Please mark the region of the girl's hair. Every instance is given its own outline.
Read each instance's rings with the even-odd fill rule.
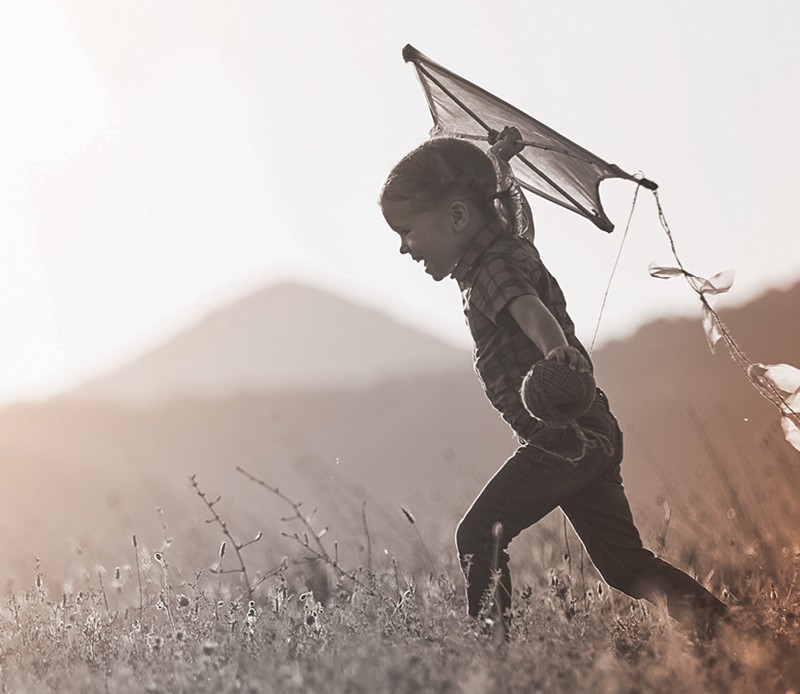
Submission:
[[[491,218],[497,214],[494,202],[497,198],[497,178],[494,166],[489,157],[478,147],[464,140],[444,137],[428,140],[405,156],[391,171],[381,190],[379,201],[382,206],[386,200],[397,202],[411,200],[418,201],[421,206],[433,205],[447,195],[455,193],[468,197],[479,210]]]

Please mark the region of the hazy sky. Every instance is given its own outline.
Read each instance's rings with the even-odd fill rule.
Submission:
[[[601,2],[326,2],[73,1],[22,0],[0,4],[0,401],[46,394],[137,354],[219,305],[279,279],[298,278],[387,311],[399,320],[459,344],[468,344],[455,282],[433,283],[410,258],[398,256],[398,242],[383,222],[375,198],[389,167],[426,137],[432,122],[412,68],[400,58],[404,43],[501,96],[606,159],[656,180],[685,265],[702,276],[733,267],[738,278],[728,301],[739,303],[772,286],[785,286],[800,278],[800,247],[795,213],[800,155],[800,52],[797,47],[800,4],[787,2],[605,0]],[[580,217],[533,198],[541,253],[563,285],[581,334],[589,341],[633,195],[631,182],[603,183],[604,206],[619,230],[608,236]],[[600,331],[601,340],[623,335],[655,316],[697,313],[697,301],[684,284],[651,279],[646,272],[649,261],[671,261],[650,194],[641,195]]]

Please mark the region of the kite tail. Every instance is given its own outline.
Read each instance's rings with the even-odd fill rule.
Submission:
[[[716,343],[721,340],[725,343],[731,357],[744,373],[757,392],[780,410],[786,440],[800,452],[800,375],[800,370],[786,364],[767,366],[751,361],[740,347],[727,327],[709,301],[706,294],[714,295],[726,292],[732,284],[732,274],[720,273],[709,279],[702,278],[686,270],[678,255],[673,235],[666,219],[657,191],[653,190],[660,224],[668,239],[677,267],[659,267],[651,264],[650,273],[653,277],[664,279],[681,275],[700,299],[702,307],[703,325],[710,349],[713,353]]]

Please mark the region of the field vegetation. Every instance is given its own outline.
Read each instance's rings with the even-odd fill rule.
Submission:
[[[451,549],[434,546],[426,529],[429,524],[406,508],[397,509],[397,530],[416,544],[418,561],[402,564],[371,543],[367,508],[362,508],[362,537],[341,537],[310,509],[245,470],[239,470],[242,485],[255,485],[286,510],[281,534],[292,549],[285,558],[265,564],[266,553],[256,550],[273,539],[254,529],[250,534],[235,522],[236,507],[203,488],[202,480],[191,478],[197,523],[207,523],[213,547],[198,547],[185,538],[172,539],[165,518],[161,540],[151,547],[135,536],[119,539],[119,566],[97,566],[78,575],[52,577],[36,562],[28,586],[9,585],[0,616],[0,681],[7,692],[561,692],[800,692],[800,588],[797,584],[800,555],[796,532],[796,503],[790,482],[797,479],[796,457],[767,436],[760,451],[774,473],[734,483],[732,464],[718,459],[708,466],[711,493],[703,504],[693,504],[689,495],[673,487],[663,505],[663,514],[647,540],[661,555],[687,569],[734,608],[732,620],[711,640],[680,631],[659,606],[636,602],[606,587],[557,511],[511,546],[515,584],[512,621],[507,641],[494,627],[491,611],[477,621],[467,618],[463,582]],[[357,541],[367,548],[359,554],[349,550]]]

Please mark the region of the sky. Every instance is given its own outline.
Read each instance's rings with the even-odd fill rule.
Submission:
[[[800,52],[796,41],[800,4],[783,2],[610,0],[549,2],[326,2],[111,0],[11,0],[0,5],[0,401],[47,397],[136,356],[223,304],[281,280],[306,282],[386,312],[400,322],[466,348],[469,342],[454,281],[435,283],[407,256],[400,257],[398,239],[385,225],[376,202],[380,186],[392,165],[427,136],[432,123],[414,70],[400,58],[405,43],[512,103],[607,160],[659,182],[662,203],[686,269],[705,277],[733,267],[737,282],[720,306],[740,304],[771,288],[787,287],[800,279],[800,247],[794,210],[800,153]],[[605,210],[618,229],[609,236],[581,217],[532,198],[541,255],[563,286],[580,335],[590,342],[635,192],[631,182],[607,181],[600,187]],[[649,262],[672,263],[650,193],[641,192],[599,327],[598,343],[624,337],[646,322],[667,316],[699,315],[698,300],[683,282],[649,278]]]

